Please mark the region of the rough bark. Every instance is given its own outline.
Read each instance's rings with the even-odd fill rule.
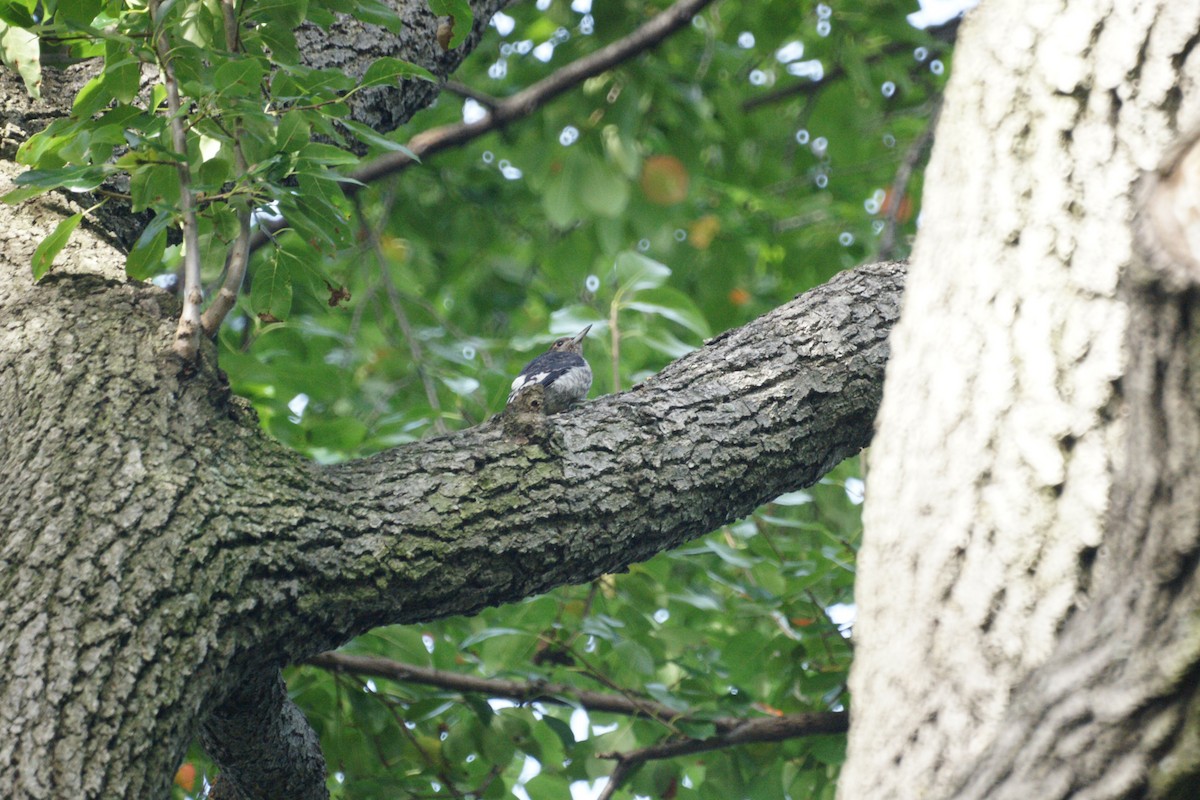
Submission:
[[[209,351],[199,365],[185,366],[166,354],[175,302],[160,290],[100,276],[60,274],[31,287],[22,253],[37,237],[10,216],[0,274],[0,369],[0,637],[0,793],[15,797],[163,797],[187,742],[211,713],[205,733],[227,742],[270,731],[225,729],[250,694],[276,702],[262,691],[278,666],[329,648],[374,625],[462,613],[615,570],[736,518],[778,493],[811,483],[869,440],[903,274],[899,265],[877,265],[848,274],[739,330],[723,335],[635,389],[540,423],[502,420],[346,465],[321,469],[264,438],[250,412],[228,393]],[[274,717],[279,740],[295,730]],[[96,245],[76,255],[105,258]]]
[[[1200,3],[984,3],[965,24],[926,183],[923,218],[875,444],[856,594],[860,613],[851,685],[856,701],[849,756],[840,788],[842,798],[971,797],[1107,798],[1195,796],[1197,778],[1196,562],[1200,497],[1196,487],[1195,291],[1147,284],[1121,295],[1118,281],[1139,263],[1133,236],[1139,178],[1156,167],[1178,133],[1198,120]]]

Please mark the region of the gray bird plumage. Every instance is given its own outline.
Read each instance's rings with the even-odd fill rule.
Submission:
[[[592,370],[582,355],[582,342],[592,325],[588,325],[574,337],[563,337],[556,340],[547,351],[527,364],[513,381],[507,403],[511,404],[525,386],[541,383],[545,391],[544,409],[547,414],[557,413],[583,400],[586,396],[592,382]]]

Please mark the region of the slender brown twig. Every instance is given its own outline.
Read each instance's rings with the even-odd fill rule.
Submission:
[[[475,89],[459,81],[453,80],[447,80],[443,85],[443,90],[450,92],[464,98],[473,99],[481,105],[488,109],[496,107],[500,102],[498,98],[494,96]]]
[[[744,720],[738,727],[704,739],[687,738],[667,741],[623,753],[596,753],[598,758],[615,760],[617,764],[598,800],[609,800],[628,776],[642,764],[648,761],[670,758],[748,744],[783,741],[803,736],[843,733],[848,729],[848,715],[842,712],[819,712]]]
[[[625,37],[567,65],[523,90],[496,102],[485,118],[472,123],[454,123],[430,129],[414,136],[406,148],[418,159],[464,144],[514,121],[530,115],[549,101],[583,82],[649,49],[685,25],[713,0],[680,0]],[[341,189],[350,197],[364,185],[398,173],[416,163],[416,159],[404,152],[397,151],[385,154],[349,173]],[[288,225],[285,219],[277,219],[255,233],[251,243],[252,252],[267,243],[269,235]]]
[[[810,735],[843,733],[848,730],[848,714],[841,710],[754,718],[724,717],[696,720],[713,724],[715,735],[701,739],[681,735],[676,723],[691,716],[667,705],[625,693],[613,694],[584,690],[566,684],[482,678],[416,666],[376,656],[359,656],[327,651],[310,659],[305,663],[335,672],[371,676],[400,682],[422,684],[448,690],[510,699],[522,703],[539,702],[582,707],[588,710],[651,718],[678,734],[660,743],[624,753],[602,753],[597,756],[617,762],[600,799],[610,798],[632,772],[645,762],[753,743],[774,742]]]
[[[833,67],[818,80],[801,79],[783,86],[777,89],[753,96],[744,101],[741,106],[743,111],[750,111],[798,96],[802,96],[814,94],[828,87],[832,82],[840,79],[846,75],[846,68],[839,64]],[[870,65],[890,56],[909,49],[912,45],[907,42],[890,42],[877,53],[867,59],[866,63]]]
[[[235,305],[243,282],[250,255],[251,216],[252,208],[249,204],[238,213],[239,231],[230,249],[224,281],[209,307],[202,315],[201,320],[204,333],[210,336],[215,335],[222,322]],[[233,53],[240,51],[240,39],[238,33],[238,23],[234,0],[221,0],[227,50]],[[233,149],[238,176],[247,175],[248,167],[240,141],[242,137],[242,127],[239,121],[234,124]]]
[[[191,188],[191,174],[187,156],[187,142],[179,92],[159,0],[149,0],[148,4],[153,32],[154,43],[166,92],[169,128],[180,185],[180,213],[185,252],[183,260],[184,276],[183,305],[172,348],[175,353],[186,359],[193,359],[198,353],[201,324],[201,307],[203,296],[201,284],[199,242],[195,200]]]
[[[537,681],[521,681],[479,677],[416,666],[376,656],[359,656],[336,652],[326,652],[308,659],[307,664],[336,672],[345,672],[397,681],[431,686],[448,690],[510,699],[521,703],[540,702],[561,705],[577,705],[592,711],[644,717],[671,723],[688,718],[688,714],[649,699],[585,690],[566,684]],[[721,717],[702,720],[712,724],[719,736],[743,729],[747,722],[772,722],[794,719],[795,736],[816,733],[834,733],[846,730],[847,716],[845,712],[822,712],[766,718]],[[805,724],[813,726],[813,730],[804,730]]]
[[[402,298],[391,276],[388,265],[377,230],[371,225],[361,204],[355,199],[355,205],[360,221],[360,229],[364,231],[380,270],[380,282],[384,289],[394,316],[409,349],[414,368],[423,386],[427,399],[434,413],[433,425],[440,435],[448,432],[443,416],[443,412],[436,388],[430,375],[424,364],[424,353],[416,336],[404,306]]]
[[[910,146],[896,171],[888,195],[888,204],[884,210],[885,216],[884,229],[881,234],[878,257],[885,260],[895,257],[897,245],[897,235],[898,219],[908,184],[916,167],[925,156],[932,143],[941,108],[943,95],[939,94],[933,101],[933,108],[925,128]]]

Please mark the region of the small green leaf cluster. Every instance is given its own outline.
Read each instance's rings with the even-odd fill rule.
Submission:
[[[326,292],[321,260],[352,249],[350,207],[343,188],[351,182],[343,171],[360,160],[350,151],[366,143],[400,150],[403,146],[348,118],[348,98],[365,88],[409,78],[433,79],[425,69],[392,57],[377,59],[359,79],[334,68],[316,69],[302,63],[294,31],[301,22],[329,25],[337,12],[350,13],[397,31],[401,24],[393,9],[378,0],[343,0],[300,3],[245,0],[236,4],[235,17],[226,20],[220,3],[178,0],[160,5],[160,18],[153,20],[145,4],[132,2],[46,3],[23,14],[21,3],[11,0],[0,12],[8,25],[19,19],[41,41],[43,50],[58,46],[72,58],[101,58],[104,66],[76,95],[70,116],[56,120],[21,145],[17,160],[30,168],[3,199],[12,204],[57,188],[126,201],[134,213],[149,212],[151,218],[128,256],[129,276],[142,279],[176,268],[180,254],[170,232],[180,224],[181,163],[187,167],[197,204],[202,268],[207,281],[219,276],[238,230],[238,215],[257,208],[286,215],[292,236],[303,241],[303,257],[282,255],[277,247],[270,256],[271,290],[252,293],[254,311],[274,320],[288,316],[291,292],[300,286],[315,296]],[[174,152],[168,130],[165,78],[169,71],[178,85],[187,135],[187,153]],[[70,233],[65,222],[45,245],[56,253]],[[168,41],[169,64],[162,63],[153,44],[157,36]],[[39,276],[48,266],[45,252],[35,268]]]

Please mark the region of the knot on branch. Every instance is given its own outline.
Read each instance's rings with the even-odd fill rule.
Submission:
[[[1144,179],[1135,224],[1135,238],[1145,262],[1132,276],[1137,285],[1155,284],[1175,294],[1200,286],[1200,129],[1196,129],[1178,140],[1159,169]]]
[[[506,437],[524,443],[532,442],[545,443],[550,440],[554,432],[554,427],[547,418],[545,390],[545,386],[539,383],[531,383],[522,388],[499,416]]]

